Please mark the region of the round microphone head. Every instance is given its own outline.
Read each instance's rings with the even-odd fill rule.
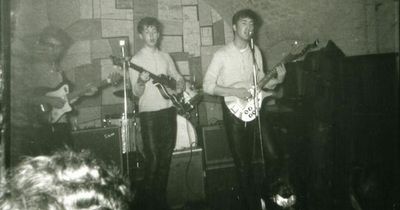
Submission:
[[[120,46],[125,46],[125,40],[120,40],[119,43]]]
[[[250,31],[249,34],[250,37],[254,36],[253,35],[253,31]]]

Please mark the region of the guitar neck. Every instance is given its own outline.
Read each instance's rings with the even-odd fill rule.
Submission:
[[[78,98],[83,96],[91,89],[85,88],[82,89],[77,91],[72,92],[67,95],[68,101],[73,101],[74,99],[78,99]],[[110,82],[108,78],[107,78],[93,85],[95,87],[99,89],[100,89],[106,86],[111,83]]]
[[[135,64],[131,62],[127,62],[129,63],[129,67],[130,67],[137,71],[141,73],[142,72],[148,72],[150,76],[150,78],[154,79],[152,80],[157,80],[158,78],[158,76],[146,70],[142,67]]]
[[[129,67],[141,73],[142,72],[148,72],[150,77],[153,81],[154,83],[158,83],[168,87],[168,88],[175,89],[176,87],[176,80],[168,76],[162,74],[160,75],[159,76],[152,73],[142,67],[135,64],[131,62],[128,62],[120,58],[118,58],[114,56],[110,56],[114,64],[117,65],[122,66],[124,61],[125,62],[130,66]]]
[[[275,77],[276,73],[276,69],[278,66],[294,60],[306,54],[310,49],[314,48],[319,44],[319,40],[318,39],[313,42],[314,43],[309,44],[304,48],[302,49],[300,53],[296,54],[294,54],[290,53],[283,58],[278,64],[274,65],[274,67],[270,70],[267,71],[267,73],[262,80],[258,83],[260,88],[261,87],[262,87],[274,77]]]
[[[141,73],[142,72],[148,72],[151,79],[153,79],[154,82],[162,84],[172,89],[175,89],[176,85],[176,81],[175,80],[164,75],[164,77],[160,76],[158,76],[148,71],[142,67],[135,64],[131,62],[128,62],[130,67],[137,71]]]

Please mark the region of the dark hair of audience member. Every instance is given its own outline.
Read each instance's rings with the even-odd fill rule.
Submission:
[[[123,178],[116,167],[107,166],[101,161],[94,159],[90,153],[86,151],[78,153],[68,150],[64,151],[59,151],[50,156],[40,156],[27,158],[15,168],[10,171],[6,179],[0,187],[0,210],[25,210],[29,209],[54,210],[68,210],[83,209],[90,210],[94,209],[99,210],[121,210],[128,209],[129,203],[132,196],[129,190],[129,182]]]

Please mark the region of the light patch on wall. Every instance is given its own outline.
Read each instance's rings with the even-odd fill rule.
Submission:
[[[220,13],[216,12],[213,8],[211,8],[212,20],[214,24],[216,22],[222,20],[222,17],[218,14]]]
[[[93,0],[79,0],[80,8],[80,18],[83,19],[92,19],[93,17]]]
[[[209,5],[202,0],[200,0],[198,5],[199,9],[199,18],[200,26],[207,26],[212,25],[212,21],[211,8]]]
[[[91,63],[91,58],[90,43],[89,39],[84,41],[78,41],[73,44],[68,51],[64,58],[62,63],[63,67],[70,68],[74,68],[78,66]]]
[[[132,9],[133,7],[133,0],[115,0],[116,8],[119,9]]]
[[[183,27],[184,41],[184,52],[188,52],[190,55],[195,56],[200,56],[200,29],[199,22],[197,21],[184,21]]]
[[[167,35],[163,36],[160,46],[161,50],[162,50],[166,52],[181,52],[183,51],[182,40],[182,36],[165,36]]]
[[[69,26],[80,18],[80,4],[78,0],[72,0],[68,1],[62,0],[50,0],[52,1],[47,1],[47,11],[50,23],[57,26],[61,28],[65,28]]]
[[[201,45],[204,46],[209,46],[213,45],[213,35],[212,26],[205,26],[201,27]]]
[[[198,21],[198,10],[197,6],[182,6],[183,19],[186,21]]]
[[[163,27],[162,32],[163,34],[168,35],[181,35],[183,34],[183,30],[182,26],[183,22],[181,21],[162,20],[160,18],[160,22],[161,22]]]
[[[198,3],[198,1],[196,0],[181,0],[183,6],[184,5],[197,5]]]
[[[100,0],[92,0],[93,4],[93,18],[100,18],[101,16],[101,9]]]
[[[159,19],[168,20],[182,21],[182,11],[181,0],[159,0],[158,3],[158,17]]]

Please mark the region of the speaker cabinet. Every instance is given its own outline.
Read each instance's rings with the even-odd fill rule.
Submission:
[[[122,157],[121,148],[120,127],[108,127],[106,128],[100,128],[84,130],[76,131],[72,132],[73,139],[74,143],[74,151],[88,150],[92,152],[96,158],[102,160],[108,164],[114,164],[118,166],[122,171]]]
[[[192,150],[177,151],[173,153],[173,155],[170,167],[170,171],[167,190],[167,196],[168,202],[171,207],[182,207],[185,203],[195,201],[200,201],[205,198],[204,183],[204,177],[202,153],[202,148],[196,148]]]
[[[205,157],[205,161],[206,169],[211,169],[217,167],[225,166],[226,167],[233,166],[233,159],[228,145],[226,133],[225,128],[221,123],[217,125],[205,126],[202,129],[202,138],[204,150]]]
[[[228,144],[226,132],[225,128],[223,124],[216,124],[218,125],[204,126],[202,128],[202,143],[204,148],[205,164],[206,170],[216,169],[221,168],[230,167],[234,166],[233,160],[230,149]],[[253,163],[258,163],[262,162],[261,149],[261,144],[258,138],[255,142],[253,150]]]

